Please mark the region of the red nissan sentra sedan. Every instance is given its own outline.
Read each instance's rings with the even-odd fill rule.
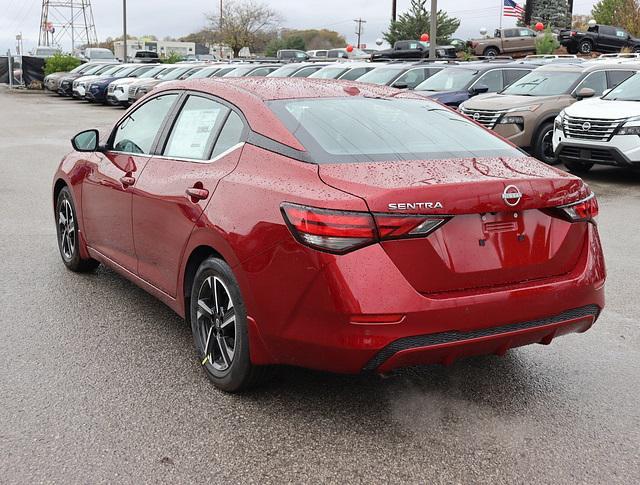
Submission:
[[[154,295],[190,322],[200,363],[211,380],[223,390],[238,391],[255,383],[269,364],[288,364],[337,372],[384,371],[415,364],[448,363],[468,355],[505,353],[509,348],[535,343],[549,344],[556,336],[589,330],[604,306],[605,267],[596,225],[597,201],[582,180],[534,160],[472,121],[432,101],[390,88],[347,82],[304,79],[237,79],[184,81],[149,94],[125,114],[104,141],[92,129],[73,138],[74,151],[63,160],[55,176],[53,195],[60,253],[68,269],[86,272],[103,262]]]

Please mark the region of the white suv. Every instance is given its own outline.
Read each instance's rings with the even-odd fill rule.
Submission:
[[[555,119],[554,126],[553,146],[557,157],[574,173],[585,173],[596,164],[640,168],[640,72],[632,76],[599,98],[588,99],[576,103],[564,109]]]

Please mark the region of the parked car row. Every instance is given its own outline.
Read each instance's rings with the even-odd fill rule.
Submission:
[[[554,121],[561,111],[579,100],[601,96],[640,70],[640,63],[636,57],[606,57],[588,62],[569,56],[532,56],[523,61],[501,58],[471,62],[445,61],[421,61],[376,63],[355,61],[278,63],[262,62],[193,64],[99,64],[46,80],[45,86],[61,94],[89,101],[127,107],[151,91],[171,81],[225,77],[282,77],[353,81],[412,90],[415,94],[433,99],[460,111],[548,164],[565,161],[572,170],[584,170],[591,162],[579,164],[573,162],[580,153],[603,157],[598,151],[578,152],[566,141],[568,129],[554,136]],[[626,160],[615,151],[609,151],[608,160],[616,163]],[[582,139],[591,140],[593,136],[584,135]],[[593,126],[600,126],[595,118]]]

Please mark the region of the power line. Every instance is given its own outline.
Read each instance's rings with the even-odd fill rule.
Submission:
[[[363,27],[363,24],[367,23],[367,21],[360,18],[354,20],[357,24],[357,28],[356,32],[357,38],[357,47],[359,48],[361,44],[361,39]]]

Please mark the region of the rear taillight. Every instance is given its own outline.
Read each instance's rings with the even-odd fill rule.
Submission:
[[[577,202],[562,206],[557,208],[565,218],[571,222],[593,221],[599,212],[599,206],[594,194],[592,193],[587,197]]]
[[[333,253],[343,254],[379,241],[395,239],[427,236],[449,219],[441,217],[385,214],[373,214],[366,212],[343,211],[317,208],[288,203],[283,203],[281,207],[284,219],[296,240],[306,245],[316,249]]]
[[[570,33],[570,37],[571,35],[572,37],[577,35],[577,32],[575,31],[571,31]]]

